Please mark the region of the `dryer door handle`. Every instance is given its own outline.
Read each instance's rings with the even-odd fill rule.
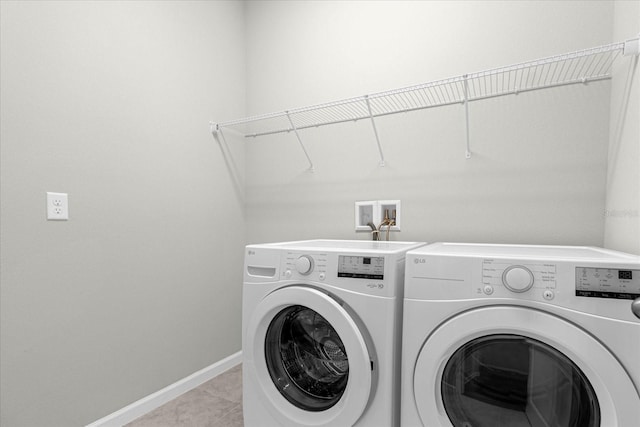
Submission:
[[[633,313],[636,317],[640,318],[640,296],[633,301],[631,305],[631,309]]]

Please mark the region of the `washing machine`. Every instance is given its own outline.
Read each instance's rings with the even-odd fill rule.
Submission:
[[[407,253],[404,308],[401,416],[403,426],[451,427],[630,427],[640,425],[640,257],[592,247],[529,246],[436,243]]]
[[[244,422],[246,427],[395,426],[399,425],[399,397],[401,314],[406,251],[420,247],[422,243],[404,242],[315,240],[246,246],[243,292],[243,402]]]

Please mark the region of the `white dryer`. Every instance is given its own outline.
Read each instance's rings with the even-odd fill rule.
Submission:
[[[397,426],[399,421],[399,396],[401,316],[405,253],[422,245],[421,243],[316,240],[246,246],[243,294],[243,409],[245,427],[355,426],[380,427]]]
[[[451,427],[628,427],[640,425],[640,257],[592,247],[564,247],[436,243],[408,253],[405,285],[401,416],[403,426]]]

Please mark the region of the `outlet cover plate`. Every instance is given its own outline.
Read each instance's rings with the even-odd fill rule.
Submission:
[[[47,220],[62,220],[64,221],[69,219],[68,198],[68,193],[61,193],[47,192]]]

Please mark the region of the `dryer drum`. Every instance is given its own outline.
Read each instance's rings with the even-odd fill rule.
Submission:
[[[272,320],[267,330],[265,341],[265,355],[267,367],[272,380],[279,392],[291,403],[301,409],[317,412],[329,409],[339,401],[345,391],[348,379],[349,369],[348,357],[343,343],[338,334],[328,321],[317,312],[301,305],[294,305],[281,310]]]
[[[523,336],[507,334],[495,334],[474,339],[456,350],[445,366],[441,386],[443,403],[448,416],[454,426],[493,427],[497,425],[506,425],[513,427],[600,427],[600,409],[595,391],[582,371],[566,356],[543,342]]]

